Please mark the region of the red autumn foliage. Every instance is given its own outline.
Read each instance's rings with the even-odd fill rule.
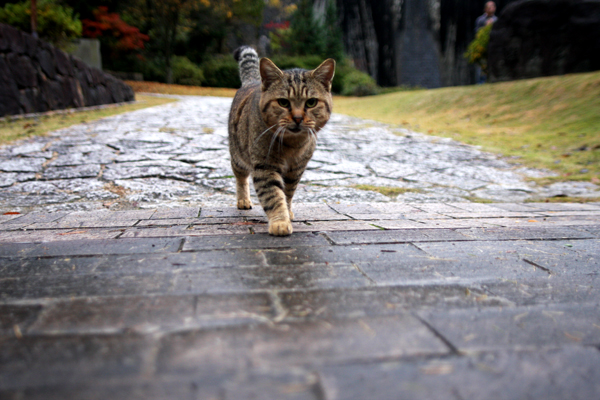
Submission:
[[[117,13],[109,13],[107,6],[101,6],[94,10],[95,21],[88,19],[82,20],[83,28],[83,36],[91,38],[104,37],[110,36],[117,39],[116,46],[118,50],[127,51],[139,50],[144,48],[144,42],[149,40],[149,36],[142,33],[136,28],[123,21]]]
[[[290,21],[276,22],[275,22],[272,21],[268,23],[264,25],[265,28],[270,30],[273,29],[288,29],[290,26]]]

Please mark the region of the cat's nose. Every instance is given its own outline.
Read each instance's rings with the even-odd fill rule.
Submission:
[[[301,121],[302,123],[303,117],[301,116],[296,116],[298,115],[292,117],[292,118],[297,125],[300,125]]]

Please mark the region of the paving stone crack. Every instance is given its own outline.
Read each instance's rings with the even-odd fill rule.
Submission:
[[[372,284],[376,285],[378,283],[368,275],[365,271],[361,269],[359,265],[355,263],[352,263],[352,266],[360,273]]]
[[[554,273],[549,269],[535,262],[525,258],[523,258],[523,261],[545,272],[549,274],[547,275],[554,275]]]
[[[427,321],[423,318],[417,313],[413,311],[412,315],[416,318],[423,324],[450,349],[451,353],[457,355],[461,356],[461,353],[457,347],[452,344],[450,340],[443,335]]]

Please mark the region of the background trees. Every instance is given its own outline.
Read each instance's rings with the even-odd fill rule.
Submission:
[[[55,43],[80,36],[99,39],[101,43],[103,69],[127,72],[141,72],[146,80],[193,85],[202,85],[218,87],[239,87],[238,67],[230,53],[239,45],[250,44],[258,47],[262,54],[271,57],[283,68],[299,67],[309,69],[315,68],[323,59],[331,57],[339,61],[333,90],[350,94],[370,94],[378,89],[369,76],[355,69],[350,61],[344,57],[342,37],[335,0],[308,0],[38,0],[40,36]],[[9,2],[0,12],[0,18],[5,14],[4,21],[29,32],[29,2],[17,3]],[[45,29],[45,13],[60,16],[52,29]],[[8,2],[0,0],[0,5]]]
[[[71,40],[81,36],[82,30],[82,24],[78,16],[70,6],[59,4],[51,0],[37,0],[37,31],[40,38],[62,48],[66,48]],[[0,10],[0,23],[8,24],[18,28],[26,32],[31,32],[31,1],[20,1],[22,2],[6,3]]]

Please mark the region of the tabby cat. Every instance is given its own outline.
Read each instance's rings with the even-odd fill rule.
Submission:
[[[269,221],[269,235],[284,236],[291,234],[293,214],[291,210],[292,197],[309,160],[315,150],[317,132],[328,122],[332,108],[331,85],[335,70],[335,60],[328,59],[315,69],[310,71],[295,69],[282,71],[268,58],[259,59],[255,50],[245,45],[237,49],[234,55],[239,64],[242,86],[235,95],[229,117],[229,144],[232,168],[236,179],[237,209],[252,209],[249,188],[249,178],[251,174],[257,195]]]

